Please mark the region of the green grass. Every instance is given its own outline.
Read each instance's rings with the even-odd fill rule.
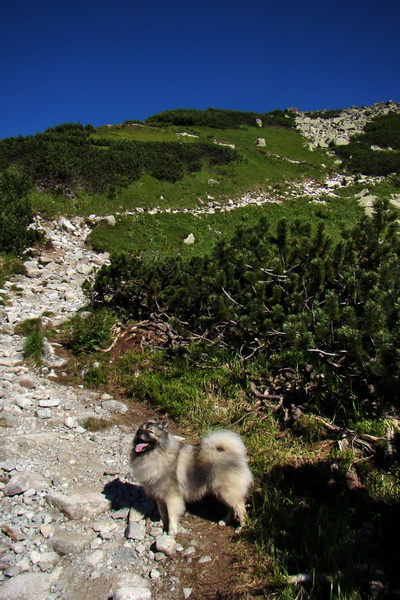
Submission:
[[[106,347],[109,343],[112,336],[111,329],[114,322],[114,316],[106,309],[101,309],[92,313],[77,313],[71,318],[70,325],[71,346],[74,353],[77,354],[92,352],[98,347]]]
[[[310,203],[308,198],[287,199],[283,204],[269,203],[261,207],[250,206],[241,208],[228,212],[218,212],[200,217],[186,213],[168,214],[170,213],[148,214],[119,217],[114,227],[101,222],[88,237],[95,250],[115,252],[125,251],[135,254],[147,253],[152,254],[175,255],[179,253],[187,257],[206,254],[222,237],[231,238],[238,226],[255,224],[265,214],[273,232],[278,221],[285,216],[290,223],[299,218],[310,221],[315,228],[322,219],[328,232],[337,242],[339,233],[343,226],[350,225],[360,215],[362,210],[354,200],[346,198],[327,199],[326,204]],[[191,232],[196,241],[190,245],[183,242]]]
[[[44,346],[44,339],[53,337],[57,332],[49,326],[44,326],[40,317],[36,318],[27,319],[18,323],[15,327],[15,333],[25,337],[23,344],[23,354],[25,359],[30,361],[39,366],[42,362]]]
[[[191,175],[187,175],[180,181],[174,184],[158,181],[146,176],[119,195],[122,205],[150,207],[158,206],[174,208],[195,206],[199,204],[199,198],[206,202],[208,193],[223,201],[228,197],[234,198],[249,190],[260,188],[264,189],[268,186],[292,180],[299,180],[308,177],[321,181],[325,178],[326,170],[321,164],[332,166],[332,159],[323,152],[311,152],[304,146],[304,138],[297,132],[274,127],[264,128],[245,128],[230,130],[217,130],[209,128],[187,128],[186,131],[198,135],[198,140],[209,142],[215,140],[224,143],[234,144],[244,159],[240,162],[222,167],[210,168]],[[176,132],[185,129],[177,127],[161,129],[135,126],[127,130],[109,130],[101,133],[106,137],[120,137],[124,131],[126,140],[133,139],[154,141],[178,139],[183,143],[193,143],[193,138],[177,137]],[[258,148],[256,142],[259,137],[266,138],[266,148]],[[296,164],[281,160],[282,157],[301,162]],[[219,181],[218,185],[209,186],[208,179]],[[166,198],[165,203],[159,196]]]
[[[36,364],[41,364],[43,352],[43,342],[45,337],[45,333],[40,328],[32,329],[32,332],[28,334],[24,342],[23,347],[23,352],[24,358],[32,360]]]
[[[170,141],[178,139],[184,144],[193,143],[197,138],[177,137],[177,133],[184,131],[199,136],[198,141],[218,141],[235,145],[244,160],[220,167],[210,167],[186,176],[174,183],[160,181],[146,174],[136,182],[112,195],[90,194],[78,189],[73,197],[33,192],[32,199],[35,210],[50,216],[62,214],[89,216],[90,215],[120,214],[115,227],[99,223],[89,238],[96,250],[160,253],[172,254],[181,253],[187,256],[206,253],[223,236],[230,237],[238,225],[255,221],[262,215],[266,215],[273,228],[280,218],[286,217],[289,221],[296,218],[311,220],[316,225],[322,218],[333,237],[343,224],[352,222],[358,213],[358,206],[345,194],[339,199],[327,199],[327,205],[313,204],[306,198],[287,199],[281,204],[272,203],[259,207],[247,207],[228,212],[198,217],[191,214],[140,214],[136,216],[123,216],[125,212],[140,208],[147,209],[158,208],[162,210],[203,209],[211,201],[224,204],[248,191],[263,193],[274,199],[286,198],[291,183],[311,178],[322,182],[333,165],[332,158],[322,151],[309,151],[304,143],[304,138],[295,131],[273,127],[218,130],[209,128],[151,127],[141,125],[127,124],[100,128],[93,137],[106,137],[119,140]],[[192,232],[196,242],[188,247],[182,242]],[[258,148],[255,143],[260,136],[266,139],[266,148]],[[281,158],[300,161],[294,164]],[[216,180],[218,184],[209,184],[210,179]]]
[[[158,352],[149,351],[139,355],[132,352],[126,354],[119,362],[118,369],[119,382],[128,388],[132,396],[142,401],[146,401],[151,405],[162,409],[177,421],[194,423],[203,430],[214,425],[218,425],[237,415],[242,405],[243,391],[228,366],[203,370],[189,365],[186,361],[175,360],[168,366],[164,364],[162,355]]]
[[[94,432],[103,431],[110,428],[112,426],[112,422],[105,419],[93,417],[87,417],[82,424],[82,425],[86,430]]]
[[[0,253],[0,287],[2,287],[7,280],[11,278],[15,274],[25,274],[25,268],[22,263],[20,258],[16,257],[16,256],[3,253]],[[3,294],[0,297],[0,303],[4,303],[6,298]]]
[[[99,194],[89,194],[77,189],[73,195],[67,196],[33,191],[31,198],[35,210],[53,216],[58,214],[87,216],[92,213],[102,215],[129,210],[134,207],[151,208],[193,208],[208,200],[208,194],[222,202],[235,198],[250,190],[264,190],[270,187],[281,186],[288,181],[299,181],[309,177],[322,182],[330,168],[334,168],[332,158],[322,151],[311,151],[306,148],[303,137],[297,132],[274,127],[217,130],[209,128],[180,128],[174,127],[160,128],[136,125],[118,125],[110,127],[102,127],[92,136],[124,141],[179,141],[184,144],[189,144],[197,141],[206,142],[218,141],[235,145],[242,157],[242,161],[221,167],[205,167],[199,172],[185,175],[182,179],[175,183],[159,181],[148,175],[144,175],[129,187],[118,191],[110,197]],[[178,137],[177,133],[184,131],[198,135],[198,138]],[[263,136],[266,141],[266,148],[257,148],[256,141]],[[218,185],[211,185],[207,182],[211,179],[218,181]],[[283,158],[299,161],[299,163],[286,162]]]

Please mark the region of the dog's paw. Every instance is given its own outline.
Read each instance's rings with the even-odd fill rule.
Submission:
[[[169,526],[168,532],[167,532],[170,537],[175,537],[177,535],[178,531],[178,527],[172,526],[170,528]]]
[[[218,523],[219,526],[224,527],[227,525],[226,521],[224,520],[220,520]]]

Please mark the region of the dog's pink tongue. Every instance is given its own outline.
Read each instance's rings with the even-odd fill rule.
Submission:
[[[140,453],[149,445],[146,443],[140,443],[136,445],[135,446],[135,451],[136,453]]]

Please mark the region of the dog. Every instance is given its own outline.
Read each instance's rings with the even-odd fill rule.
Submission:
[[[131,452],[131,467],[134,478],[144,489],[147,495],[156,502],[164,528],[173,537],[178,531],[178,521],[185,511],[185,503],[198,501],[207,494],[212,494],[229,508],[225,521],[227,523],[236,518],[242,528],[245,522],[246,514],[245,499],[253,479],[248,464],[245,446],[238,434],[225,430],[217,430],[210,433],[197,445],[184,445],[169,432],[168,421],[149,420],[140,426],[135,435]]]

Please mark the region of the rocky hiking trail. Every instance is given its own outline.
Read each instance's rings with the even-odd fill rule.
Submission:
[[[80,284],[108,259],[108,254],[95,254],[84,243],[90,228],[81,217],[42,224],[50,248],[25,263],[27,275],[16,275],[0,292],[8,300],[1,310],[0,341],[0,551],[0,600],[171,600],[189,598],[195,600],[231,597],[233,576],[236,569],[233,551],[228,549],[236,535],[231,527],[219,527],[214,509],[213,520],[187,514],[181,521],[181,531],[175,540],[164,534],[154,506],[129,476],[129,452],[135,430],[142,421],[155,414],[142,405],[133,401],[128,404],[108,394],[68,385],[65,361],[57,355],[57,347],[49,344],[46,349],[45,366],[34,368],[24,363],[22,351],[23,338],[15,334],[15,326],[26,319],[39,317],[56,328],[86,302]],[[88,417],[112,419],[115,425],[105,431],[93,433],[82,427]]]

